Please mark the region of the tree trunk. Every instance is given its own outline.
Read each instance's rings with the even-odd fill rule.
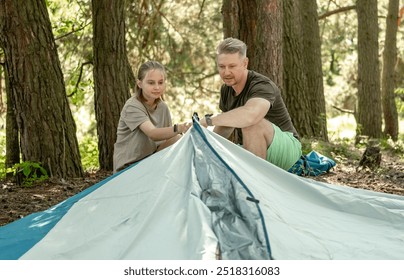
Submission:
[[[6,88],[7,105],[6,120],[6,153],[5,166],[6,170],[12,167],[16,164],[20,162],[20,150],[18,129],[17,120],[16,122],[15,102],[13,98],[13,94],[11,94],[11,90],[9,84],[9,79],[6,71],[5,70],[6,76],[5,74]],[[9,175],[9,173],[7,170],[5,174]]]
[[[129,84],[129,70],[128,66],[125,36],[125,0],[92,0],[93,22],[93,41],[94,63],[95,106],[98,136],[99,159],[100,169],[113,170],[113,149],[116,138],[116,132],[121,110],[126,101],[130,97]]]
[[[359,135],[365,135],[374,138],[380,138],[382,134],[382,120],[380,80],[380,75],[378,55],[378,27],[377,0],[357,0],[358,26],[358,111],[357,140]]]
[[[306,68],[304,67],[303,52],[303,46],[301,24],[298,2],[291,0],[285,0],[283,3],[283,9],[284,13],[283,22],[284,31],[283,38],[283,42],[284,82],[285,102],[291,116],[293,122],[300,136],[307,137],[311,137],[315,135],[314,126],[312,122],[313,117],[311,116],[308,96],[307,91],[308,86],[306,72]]]
[[[324,97],[322,79],[320,41],[316,7],[315,2],[304,4],[303,8],[307,8],[307,16],[313,22],[308,22],[303,29],[297,1],[257,0],[252,1],[242,0],[235,1],[229,0],[224,0],[222,8],[223,16],[224,37],[235,37],[240,39],[248,45],[249,68],[265,75],[272,79],[280,88],[294,124],[300,135],[309,137],[316,136],[327,140],[327,134]],[[316,91],[308,95],[308,78],[310,78],[310,85]],[[303,42],[302,37],[303,33],[311,35],[307,36],[314,39]],[[307,59],[303,55],[304,45],[309,53]],[[305,63],[310,63],[307,69]],[[312,32],[316,33],[317,35],[309,34]],[[308,71],[313,71],[307,76]]]
[[[240,0],[236,1],[228,0],[223,0],[223,7],[222,5],[224,38],[231,37],[238,38],[246,43],[248,47],[249,69],[256,71],[268,77],[272,80],[282,89],[283,85],[282,56],[282,23],[282,5],[280,0]]]
[[[257,21],[257,5],[256,0],[236,0],[238,1],[230,0],[223,0],[222,10],[223,18],[223,26],[224,38],[231,37],[237,38],[245,42],[248,48],[248,56],[250,60],[250,68],[254,63],[254,44],[256,35]]]
[[[382,100],[385,126],[384,130],[385,134],[390,135],[394,141],[398,141],[398,132],[399,130],[397,106],[396,108],[394,89],[395,91],[395,68],[397,57],[397,30],[398,28],[397,23],[399,8],[399,0],[389,0],[388,15],[386,19],[386,28],[385,43],[383,55],[382,82]]]
[[[9,84],[15,103],[17,120],[20,136],[20,144],[23,161],[31,161],[40,162],[49,171],[51,176],[62,177],[81,177],[83,173],[78,146],[75,123],[71,113],[66,95],[63,76],[53,36],[49,17],[46,6],[45,0],[36,1],[28,0],[2,0],[0,6],[1,29],[0,34],[1,43],[4,48],[6,70],[8,74]]]
[[[316,0],[299,0],[302,17],[302,29],[304,64],[306,69],[305,73],[307,78],[309,107],[310,107],[309,113],[313,118],[313,122],[310,123],[315,126],[312,129],[315,137],[328,141],[327,125],[326,120],[326,110],[324,92],[322,67],[321,44]]]
[[[0,113],[2,114],[6,113],[6,148],[5,163],[6,177],[12,177],[13,173],[11,169],[14,165],[20,162],[20,151],[18,131],[18,126],[16,120],[15,108],[13,98],[9,84],[9,80],[7,75],[7,71],[5,71],[5,63],[2,63],[1,67],[0,84],[0,90],[1,108]],[[3,95],[2,89],[3,89],[2,83],[3,79],[5,82],[5,88],[7,106],[5,104],[2,97]],[[1,16],[0,21],[0,33],[4,31],[5,18]],[[4,41],[0,40],[0,48],[4,49],[3,42]]]

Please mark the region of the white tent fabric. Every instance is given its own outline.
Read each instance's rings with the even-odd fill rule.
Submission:
[[[172,146],[145,159],[133,166],[110,178],[98,188],[77,200],[60,219],[40,240],[22,252],[20,259],[174,259],[281,259],[285,260],[322,259],[389,259],[404,259],[404,197],[324,183],[290,174],[255,156],[238,146],[202,127],[196,122],[193,128],[184,135],[181,140]],[[39,226],[41,221],[35,220],[35,226]],[[10,246],[2,246],[10,250]]]

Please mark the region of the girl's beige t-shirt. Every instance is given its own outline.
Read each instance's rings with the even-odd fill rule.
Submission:
[[[150,120],[157,128],[172,126],[172,122],[170,112],[167,105],[163,100],[159,102],[155,110],[150,109],[135,97],[131,97],[125,104],[122,110],[117,130],[117,139],[114,145],[114,155],[113,159],[114,169],[114,173],[124,168],[130,164],[140,160],[150,155],[156,151],[158,146],[164,141],[154,141],[152,140],[140,130],[139,126],[145,121]]]

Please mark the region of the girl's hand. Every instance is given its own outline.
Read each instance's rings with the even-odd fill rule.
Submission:
[[[188,122],[183,122],[185,123],[178,124],[178,132],[182,134],[183,133],[187,132],[187,131],[192,125],[192,123]]]

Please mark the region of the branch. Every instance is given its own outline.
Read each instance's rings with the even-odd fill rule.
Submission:
[[[205,0],[203,0],[201,4],[200,9],[198,16],[198,19],[200,19],[201,15],[202,15],[205,2]]]
[[[338,9],[327,12],[319,16],[318,19],[321,20],[329,16],[339,13],[347,11],[354,9],[356,9],[356,5],[352,5],[352,6],[343,7]]]
[[[83,63],[82,63],[80,67],[80,71],[79,76],[74,89],[73,90],[71,94],[67,95],[67,97],[71,97],[77,92],[80,81],[81,82],[83,71],[83,67],[86,65],[94,63],[92,61],[88,61]]]
[[[355,111],[351,110],[343,109],[338,107],[334,105],[332,105],[333,108],[341,112],[346,113],[352,114],[355,115]]]
[[[90,24],[92,23],[90,22],[86,24],[77,29],[74,29],[74,28],[69,32],[59,36],[60,37],[56,37],[55,40],[56,41],[68,36],[74,33],[82,30]]]

